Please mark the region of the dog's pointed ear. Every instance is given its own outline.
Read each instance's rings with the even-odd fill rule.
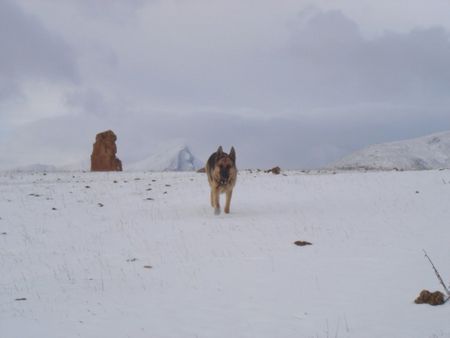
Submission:
[[[216,152],[216,158],[220,158],[223,154],[223,151],[222,146],[219,146]]]
[[[232,146],[230,151],[229,156],[233,161],[234,163],[236,160],[236,155],[234,147]]]

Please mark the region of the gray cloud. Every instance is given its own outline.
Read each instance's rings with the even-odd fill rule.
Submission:
[[[291,64],[291,85],[296,78],[298,84],[294,86],[299,102],[308,102],[310,106],[330,106],[349,105],[370,102],[384,102],[392,104],[420,104],[428,101],[445,103],[449,101],[444,89],[450,85],[450,45],[448,33],[441,27],[415,29],[407,33],[386,32],[377,37],[369,38],[363,37],[357,24],[338,11],[316,12],[311,16],[300,16],[299,20],[292,26],[291,49],[294,58]]]
[[[0,0],[0,44],[1,48],[0,59],[0,99],[19,93],[22,82],[31,79],[54,81],[67,81],[74,82],[78,80],[74,51],[56,34],[47,30],[36,18],[26,13],[12,1]]]
[[[202,35],[197,29],[174,22],[143,25],[134,38],[125,44],[126,53],[116,49],[119,61],[115,75],[121,88],[113,88],[144,106],[152,105],[153,101],[184,104],[192,107],[207,106],[226,111],[245,109],[260,111],[273,116],[284,114],[308,116],[320,108],[351,106],[371,103],[378,104],[410,106],[432,103],[446,105],[448,100],[445,91],[450,82],[450,46],[447,32],[442,27],[418,28],[405,33],[386,32],[374,37],[364,37],[357,24],[339,11],[324,11],[316,10],[311,13],[303,11],[297,20],[291,20],[286,33],[286,43],[270,40],[247,43],[245,39],[216,26],[205,25]],[[267,34],[267,30],[261,27],[261,35]],[[235,45],[228,43],[228,39],[233,40]]]
[[[43,77],[49,82],[81,80],[61,93],[66,116],[38,121],[21,127],[0,143],[3,149],[14,149],[29,162],[36,161],[61,164],[89,157],[95,133],[111,128],[118,134],[119,155],[126,163],[149,155],[156,143],[175,138],[185,138],[200,158],[205,158],[220,144],[227,148],[234,144],[238,152],[240,167],[269,167],[275,165],[290,168],[308,168],[324,165],[351,151],[368,144],[417,136],[450,128],[449,100],[446,91],[450,83],[450,44],[447,30],[439,26],[399,32],[389,31],[369,36],[361,33],[361,26],[340,11],[311,9],[272,21],[255,14],[251,22],[248,13],[236,12],[236,16],[231,22],[220,16],[210,18],[199,1],[192,8],[189,2],[175,2],[170,6],[157,1],[148,6],[139,0],[123,12],[131,13],[118,23],[114,18],[122,3],[114,1],[113,12],[103,13],[100,1],[92,11],[82,2],[71,3],[69,7],[82,6],[74,20],[77,29],[70,25],[61,31],[61,38],[46,29],[35,19],[20,12],[17,7],[0,0],[0,4],[14,9],[17,17],[11,25],[37,28],[37,40],[52,61],[61,58],[61,66],[55,66],[44,57],[20,59],[15,64],[11,55],[14,82],[19,89],[24,77]],[[71,54],[64,40],[70,41],[76,52]],[[33,144],[33,154],[25,155]]]
[[[118,23],[122,23],[125,20],[129,20],[130,16],[134,17],[139,9],[141,9],[145,4],[154,2],[158,0],[129,0],[125,1],[119,0],[108,0],[107,4],[102,0],[78,0],[68,5],[73,5],[86,16],[95,19],[112,20]]]

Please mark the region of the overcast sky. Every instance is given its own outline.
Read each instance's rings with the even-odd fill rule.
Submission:
[[[0,0],[0,169],[33,163],[70,164],[89,158],[96,133],[112,128],[118,136],[118,156],[126,164],[151,154],[156,144],[175,139],[185,140],[195,155],[204,161],[220,143],[225,148],[236,147],[239,168],[256,167],[310,168],[322,166],[366,145],[414,137],[450,129],[450,0],[380,0],[376,1],[350,0],[318,1],[280,0]]]

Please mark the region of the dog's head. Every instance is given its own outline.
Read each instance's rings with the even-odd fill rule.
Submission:
[[[220,145],[215,154],[216,159],[215,163],[216,163],[214,170],[214,176],[217,178],[221,185],[227,184],[230,180],[236,176],[236,156],[235,152],[234,147],[231,147],[230,153],[228,154],[224,152]]]

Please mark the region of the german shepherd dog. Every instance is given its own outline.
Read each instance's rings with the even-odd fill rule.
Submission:
[[[209,184],[211,188],[211,192],[210,196],[211,200],[211,205],[214,209],[216,215],[220,214],[220,205],[219,200],[220,193],[226,193],[226,202],[224,212],[228,214],[230,211],[230,205],[233,189],[237,179],[236,156],[234,147],[232,147],[229,154],[223,152],[222,146],[219,146],[218,150],[210,156],[206,164],[206,171]]]

